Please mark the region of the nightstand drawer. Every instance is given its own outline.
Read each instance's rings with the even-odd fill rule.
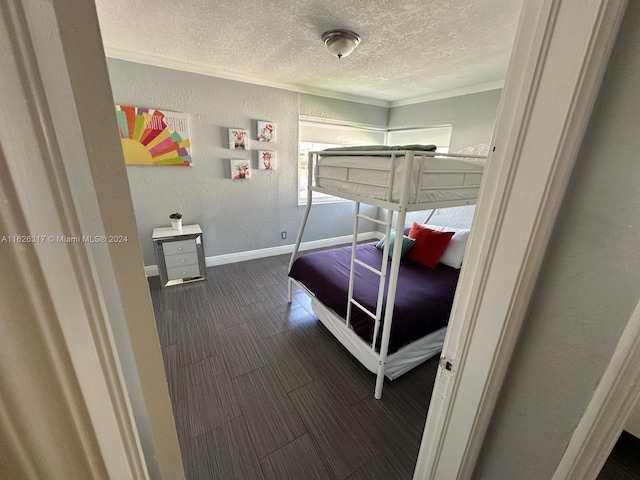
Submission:
[[[200,276],[199,265],[195,264],[196,265],[190,265],[178,267],[171,268],[167,268],[167,276],[168,280],[173,280]]]
[[[167,268],[171,268],[184,266],[189,265],[194,265],[198,264],[198,257],[197,252],[188,253],[173,255],[165,255],[165,263]]]
[[[194,252],[196,252],[196,244],[195,240],[191,239],[192,240],[172,241],[168,242],[164,242],[162,245],[165,256],[172,255]]]

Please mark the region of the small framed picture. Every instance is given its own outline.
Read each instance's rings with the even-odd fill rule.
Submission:
[[[265,142],[275,142],[275,123],[266,121],[257,121],[258,131],[258,140]]]
[[[250,179],[250,160],[242,159],[230,159],[230,163],[231,179],[236,180]]]
[[[249,150],[249,138],[250,136],[248,130],[243,129],[239,129],[229,128],[229,148],[233,150]]]
[[[271,170],[269,171],[275,170],[275,152],[271,151],[258,151],[258,164],[259,170]]]

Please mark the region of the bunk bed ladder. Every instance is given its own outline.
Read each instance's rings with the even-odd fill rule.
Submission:
[[[389,246],[390,242],[386,241],[383,248],[383,259],[379,270],[356,258],[357,235],[359,219],[367,220],[385,226],[385,238],[389,238],[393,216],[393,212],[389,209],[386,221],[375,219],[360,213],[360,202],[356,202],[354,224],[354,231],[352,245],[349,284],[346,323],[347,327],[350,327],[352,307],[355,306],[361,310],[374,320],[374,331],[371,346],[375,351],[375,342],[379,332],[380,323],[382,316],[383,299],[385,289],[388,265]],[[355,265],[359,265],[374,273],[380,277],[376,308],[374,313],[353,298],[355,278]]]

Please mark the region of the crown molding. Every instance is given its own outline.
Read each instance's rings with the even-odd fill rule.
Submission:
[[[371,105],[389,108],[391,102],[383,100],[361,96],[342,93],[321,89],[270,81],[243,73],[233,72],[217,68],[204,64],[149,54],[105,46],[106,57],[147,65],[205,75],[229,80],[275,88],[300,93]]]
[[[200,63],[183,60],[111,47],[104,45],[106,57],[130,62],[210,76],[224,79],[285,90],[300,93],[388,108],[420,103],[458,96],[483,92],[503,88],[504,80],[483,83],[430,93],[401,100],[390,101],[299,85],[293,85],[282,82],[274,82],[243,73],[228,71]]]
[[[390,108],[415,104],[438,100],[448,98],[494,90],[501,89],[503,88],[505,82],[504,80],[488,82],[435,92],[423,95],[395,101],[388,102]]]

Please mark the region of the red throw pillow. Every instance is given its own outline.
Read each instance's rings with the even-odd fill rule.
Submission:
[[[406,257],[431,268],[435,268],[448,245],[455,232],[444,232],[431,229],[414,222],[409,233],[409,238],[415,239],[415,243],[412,249],[408,251]]]

